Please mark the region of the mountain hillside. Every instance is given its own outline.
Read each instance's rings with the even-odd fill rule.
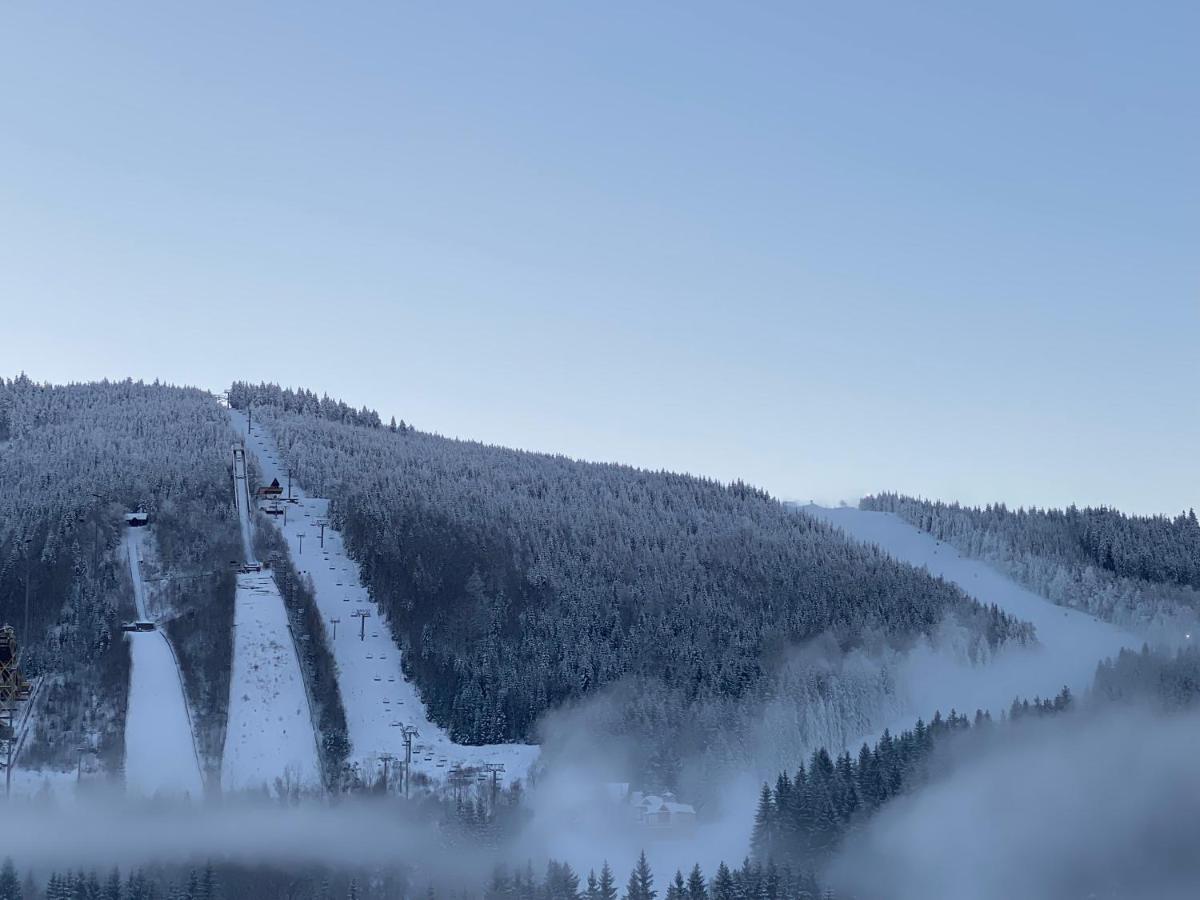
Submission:
[[[178,617],[170,624],[196,710],[204,725],[220,729],[228,694],[220,674],[228,668],[230,636],[219,624],[230,619],[233,583],[227,561],[237,555],[236,524],[230,513],[227,459],[232,433],[213,396],[199,390],[129,381],[54,386],[37,384],[24,376],[0,382],[0,621],[14,624],[26,646],[26,673],[48,676],[35,733],[22,758],[29,765],[48,763],[74,767],[80,744],[95,746],[110,769],[120,765],[129,662],[127,645],[119,639],[119,619],[135,615],[121,540],[124,512],[140,508],[152,514],[160,573],[177,577],[156,582],[158,600]],[[28,625],[24,622],[27,587],[29,599]]]
[[[688,706],[751,693],[786,647],[829,632],[846,649],[873,635],[902,647],[951,616],[965,623],[981,645],[1030,636],[1029,628],[938,580],[845,539],[828,526],[791,512],[760,490],[687,476],[504,449],[378,424],[378,416],[307,393],[238,383],[230,390],[230,402],[270,428],[292,473],[307,489],[332,499],[330,514],[388,619],[433,717],[459,741],[479,743],[533,737],[533,726],[543,712],[617,682],[636,688],[626,707],[628,718],[654,722],[670,707],[684,720]]]
[[[1129,516],[1111,508],[1023,509],[1011,510],[1001,503],[980,508],[884,493],[864,498],[859,506],[865,510],[891,512],[973,557],[998,564],[1021,583],[1060,604],[1082,609],[1112,622],[1145,628],[1184,615],[1192,619],[1200,610],[1200,523],[1192,510],[1173,516]]]

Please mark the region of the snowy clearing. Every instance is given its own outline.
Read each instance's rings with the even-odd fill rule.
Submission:
[[[358,565],[346,554],[340,534],[326,526],[322,548],[318,523],[326,520],[328,500],[309,498],[293,483],[292,494],[298,503],[284,503],[286,514],[275,521],[284,534],[297,569],[312,578],[317,603],[331,639],[352,748],[350,761],[359,763],[367,772],[377,771],[379,754],[391,754],[402,759],[405,751],[401,725],[414,725],[420,732],[413,742],[412,772],[440,781],[455,764],[474,768],[490,762],[504,764],[504,781],[524,780],[540,749],[535,745],[513,744],[470,746],[453,743],[444,730],[430,721],[415,685],[405,679],[401,666],[401,653],[359,577]],[[247,450],[255,454],[266,483],[276,477],[283,486],[288,479],[272,437],[257,424],[246,440]],[[246,416],[237,410],[229,411],[236,432],[246,436]],[[370,614],[364,619],[353,616],[360,610]],[[331,619],[338,619],[335,638]]]
[[[1059,606],[1024,588],[986,563],[964,557],[955,548],[914,527],[893,514],[846,508],[825,508],[807,505],[798,508],[810,515],[838,527],[851,539],[877,545],[895,559],[920,567],[955,584],[982,603],[991,604],[1036,626],[1038,645],[1033,647],[1005,647],[984,666],[973,666],[926,649],[912,652],[902,673],[910,706],[916,714],[927,716],[935,709],[967,711],[986,709],[996,713],[1007,708],[1014,698],[1052,697],[1066,685],[1077,694],[1090,687],[1098,662],[1126,648],[1139,648],[1143,641],[1133,634],[1082,612]]]
[[[130,690],[125,727],[125,773],[127,790],[147,796],[170,794],[198,797],[203,796],[203,781],[177,662],[165,634],[157,631],[127,634],[131,652]],[[142,528],[127,529],[125,543],[139,619],[147,619],[146,592],[140,569],[140,560],[146,533]]]

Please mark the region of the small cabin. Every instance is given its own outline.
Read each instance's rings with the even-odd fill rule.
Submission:
[[[283,489],[280,485],[278,479],[273,479],[270,485],[258,488],[256,492],[259,496],[270,497],[278,497],[283,494]]]
[[[637,821],[644,826],[654,829],[667,829],[678,832],[688,832],[694,827],[696,816],[693,805],[678,802],[673,794],[668,792],[662,795],[646,794],[635,791],[630,796],[629,800],[634,809]]]
[[[147,525],[149,520],[149,514],[142,511],[134,511],[126,514],[124,518],[128,527],[142,527]]]

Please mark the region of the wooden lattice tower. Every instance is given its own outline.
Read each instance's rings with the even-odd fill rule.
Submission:
[[[18,735],[16,734],[17,710],[19,704],[29,700],[32,688],[20,672],[20,657],[15,631],[11,626],[5,625],[0,630],[0,765],[5,771],[6,797],[11,791],[11,776]]]

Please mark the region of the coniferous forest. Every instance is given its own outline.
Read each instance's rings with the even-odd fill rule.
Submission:
[[[833,529],[793,513],[765,493],[750,486],[511,450],[421,433],[406,424],[383,426],[375,415],[306,392],[235,383],[228,399],[271,429],[289,465],[307,490],[332,499],[331,515],[384,611],[433,717],[459,741],[473,743],[532,738],[534,724],[545,711],[616,683],[636,686],[628,715],[655,716],[646,707],[686,709],[691,704],[746,695],[761,681],[774,655],[793,644],[828,632],[844,649],[873,638],[904,647],[951,616],[966,624],[982,645],[1032,638],[1029,628],[968,598],[959,589],[844,538]]]
[[[316,865],[279,867],[209,862],[197,866],[159,865],[138,867],[124,874],[119,869],[52,872],[41,889],[30,878],[22,879],[11,859],[0,868],[0,900],[296,900],[406,900],[417,896],[430,900],[446,897],[492,900],[740,900],[757,897],[766,900],[835,900],[839,895],[822,887],[813,872],[774,862],[762,863],[748,858],[735,867],[722,862],[706,876],[698,863],[685,874],[678,870],[666,884],[657,883],[643,852],[632,864],[628,878],[622,882],[607,861],[581,876],[568,863],[551,860],[537,873],[531,863],[516,867],[498,866],[486,883],[468,887],[440,888],[405,869],[333,868]]]
[[[195,389],[128,381],[55,386],[36,384],[23,375],[15,380],[0,379],[0,621],[14,624],[25,646],[24,670],[28,676],[46,675],[37,728],[24,752],[26,763],[75,767],[78,746],[92,744],[108,769],[119,769],[123,754],[123,721],[128,680],[128,649],[120,637],[119,620],[133,616],[131,588],[120,542],[125,512],[141,509],[154,516],[158,562],[178,579],[176,588],[163,584],[181,615],[171,625],[189,693],[206,729],[219,735],[226,705],[231,639],[221,620],[231,624],[234,585],[227,562],[238,555],[236,524],[230,505],[227,457],[233,434],[211,395]]]
[[[1200,524],[1193,509],[1174,516],[1130,516],[1108,507],[1053,509],[1010,509],[1003,504],[970,507],[882,492],[862,499],[860,508],[893,513],[973,557],[995,563],[1023,584],[1060,604],[1076,607],[1111,621],[1140,627],[1180,611],[1200,612]]]

